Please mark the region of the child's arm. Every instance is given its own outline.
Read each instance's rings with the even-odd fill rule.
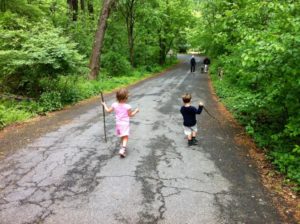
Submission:
[[[201,114],[202,110],[203,110],[204,106],[202,102],[199,102],[199,106],[196,112],[197,114]]]
[[[101,103],[104,107],[107,113],[108,112],[109,113],[113,111],[113,108],[112,107],[108,108],[106,104],[106,103],[101,101]]]
[[[131,117],[132,117],[137,113],[139,112],[139,108],[136,108],[133,112],[130,108],[128,111],[128,115]]]

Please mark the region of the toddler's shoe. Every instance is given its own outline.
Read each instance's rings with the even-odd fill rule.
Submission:
[[[194,145],[198,145],[198,140],[196,138],[192,138],[192,144]]]
[[[192,140],[188,140],[188,146],[192,146],[193,145],[193,141]]]
[[[126,154],[126,148],[124,147],[122,147],[119,152],[119,155],[123,158],[125,158]]]

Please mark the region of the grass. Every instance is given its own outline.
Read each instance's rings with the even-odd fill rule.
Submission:
[[[102,72],[98,80],[89,80],[83,77],[67,77],[63,76],[56,80],[57,85],[52,85],[51,90],[43,93],[40,98],[36,100],[26,101],[4,100],[0,100],[0,129],[12,124],[25,121],[38,115],[44,115],[48,112],[62,109],[65,106],[73,104],[80,101],[94,96],[99,95],[100,91],[105,92],[109,92],[117,88],[124,87],[136,83],[136,82],[152,76],[155,74],[178,62],[176,61],[162,67],[158,66],[151,68],[152,72],[148,72],[141,68],[133,70],[130,75],[124,75],[115,77],[111,77],[104,72]]]

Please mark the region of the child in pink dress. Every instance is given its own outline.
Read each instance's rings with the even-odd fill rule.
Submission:
[[[130,117],[134,116],[134,115],[140,111],[137,107],[133,112],[131,109],[131,105],[127,104],[126,103],[128,99],[128,90],[124,88],[121,89],[116,92],[116,97],[118,102],[113,103],[111,107],[109,109],[107,106],[105,102],[101,102],[105,109],[109,113],[113,111],[115,112],[116,124],[116,135],[121,138],[121,147],[119,153],[121,157],[125,157],[126,155],[126,150],[128,139],[130,128]]]

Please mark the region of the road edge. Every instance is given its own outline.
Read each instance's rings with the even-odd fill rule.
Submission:
[[[212,80],[209,73],[208,76],[208,80],[209,90],[211,94],[213,99],[218,106],[218,110],[220,110],[228,120],[231,124],[238,128],[240,132],[238,135],[236,135],[234,140],[238,146],[244,146],[249,152],[247,155],[255,162],[256,168],[259,174],[261,183],[267,190],[270,194],[272,201],[274,205],[277,209],[280,215],[287,224],[291,224],[291,220],[296,223],[300,223],[300,198],[293,191],[290,186],[284,183],[284,176],[277,171],[267,158],[266,153],[256,145],[254,141],[246,132],[244,127],[238,123],[231,113],[220,100],[212,84]]]

